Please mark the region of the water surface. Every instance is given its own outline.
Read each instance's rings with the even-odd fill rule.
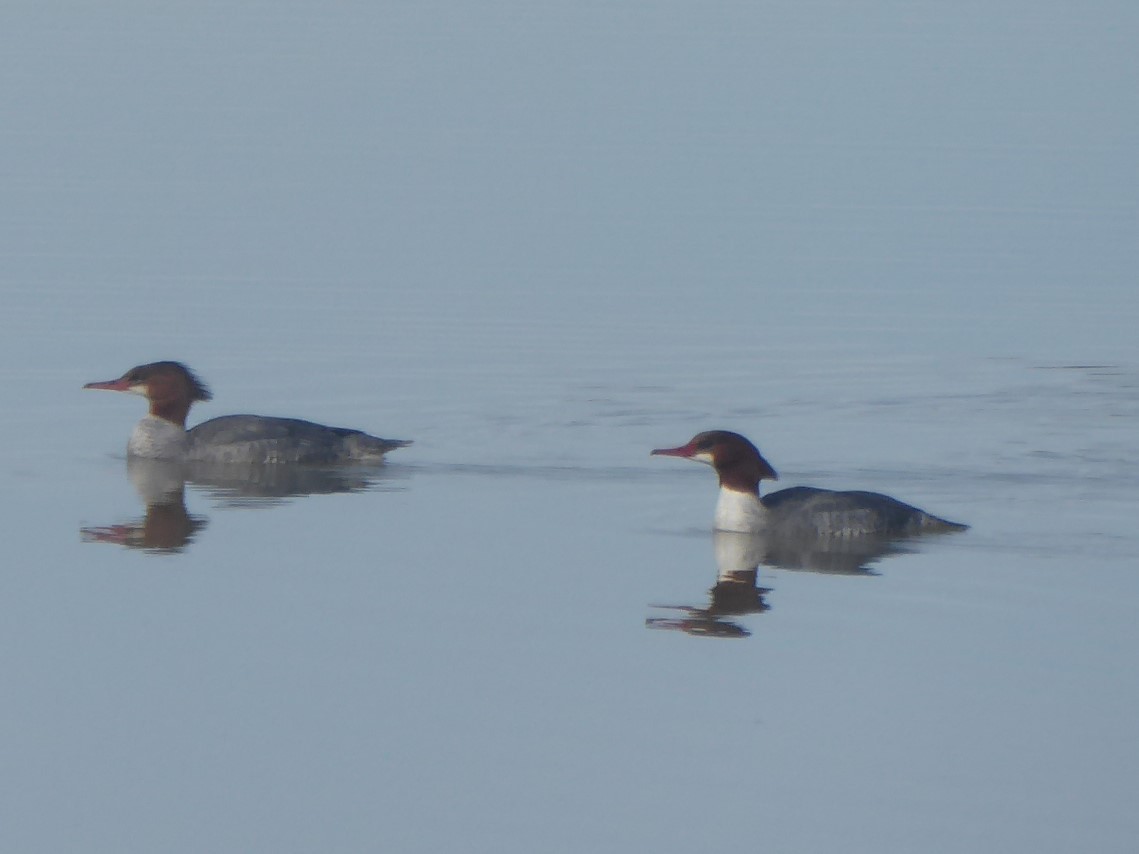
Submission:
[[[1137,834],[1136,641],[1139,378],[1135,230],[1135,14],[1130,5],[745,4],[513,5],[285,3],[156,8],[22,5],[3,12],[5,99],[1,366],[10,404],[0,417],[0,504],[7,522],[0,582],[2,848],[14,851],[686,851],[719,847],[789,851],[1130,851]],[[764,564],[709,631],[722,552],[709,529],[716,485],[708,469],[647,454],[716,426],[749,434],[788,484],[879,490],[972,526],[968,533],[909,543],[836,572]],[[186,360],[217,393],[190,420],[237,412],[290,415],[416,440],[381,469],[258,481],[146,478],[169,501],[148,504],[122,454],[141,401],[79,388],[161,357]]]

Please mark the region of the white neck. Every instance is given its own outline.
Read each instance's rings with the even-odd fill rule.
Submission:
[[[721,486],[715,511],[714,526],[715,530],[749,533],[761,532],[765,526],[767,512],[755,493],[736,491]]]
[[[185,456],[187,445],[187,434],[183,428],[167,420],[147,414],[136,426],[129,440],[127,450],[128,456],[156,459],[180,459]]]

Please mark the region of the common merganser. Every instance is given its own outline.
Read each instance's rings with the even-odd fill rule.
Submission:
[[[718,530],[750,533],[777,532],[781,535],[813,536],[817,537],[896,536],[965,530],[968,526],[937,517],[883,494],[861,491],[836,491],[802,486],[785,489],[760,497],[759,482],[763,479],[777,479],[777,473],[749,440],[738,433],[716,430],[699,433],[683,446],[653,450],[651,454],[686,458],[714,466],[719,478],[720,489],[713,525]]]
[[[206,421],[187,431],[184,423],[194,401],[209,401],[213,397],[206,385],[185,365],[174,361],[160,361],[132,368],[116,380],[87,383],[84,388],[127,392],[147,397],[150,411],[136,426],[128,443],[127,456],[169,460],[256,464],[292,463],[296,464],[377,463],[390,450],[408,445],[411,441],[381,439],[353,429],[330,427],[298,419],[244,415],[223,416]]]

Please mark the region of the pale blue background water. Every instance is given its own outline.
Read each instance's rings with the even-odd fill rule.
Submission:
[[[0,848],[12,851],[684,851],[725,847],[787,851],[1131,851],[1139,832],[1135,600],[1139,590],[1139,347],[1135,345],[1139,14],[1132,3],[830,3],[7,4],[0,14],[1,371],[0,502],[8,535],[0,549]],[[300,416],[417,440],[370,490],[253,507],[191,487],[186,508],[206,523],[181,553],[161,554],[84,541],[79,532],[142,518],[121,454],[142,402],[78,389],[159,357],[185,359],[217,392],[191,419],[242,411]],[[742,430],[757,441],[787,483],[880,489],[974,527],[880,562],[870,578],[763,569],[769,612],[739,619],[751,637],[733,642],[645,629],[657,603],[704,605],[716,573],[709,530],[715,484],[706,469],[646,455],[710,426]]]

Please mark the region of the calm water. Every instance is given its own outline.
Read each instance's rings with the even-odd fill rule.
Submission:
[[[0,351],[9,407],[0,415],[0,503],[8,535],[0,549],[0,849],[19,852],[606,851],[1131,851],[1139,831],[1135,601],[1139,598],[1139,296],[1136,291],[1137,17],[1133,4],[703,4],[306,4],[285,2],[162,7],[21,4],[0,12],[4,107]],[[170,488],[169,472],[127,466],[122,451],[142,401],[79,388],[159,357],[185,359],[217,393],[191,420],[242,411],[305,417],[417,441],[384,468],[247,482],[202,473],[175,501],[147,508],[144,495]],[[800,569],[767,565],[726,589],[717,571],[748,569],[746,552],[709,531],[716,484],[707,469],[647,454],[712,426],[748,433],[780,472],[782,483],[881,490],[973,527],[969,532]]]

